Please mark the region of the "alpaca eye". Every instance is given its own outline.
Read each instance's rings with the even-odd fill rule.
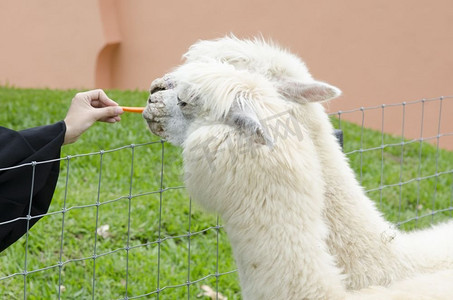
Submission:
[[[187,102],[182,101],[179,97],[178,95],[177,98],[177,105],[181,107],[185,107],[187,104]]]

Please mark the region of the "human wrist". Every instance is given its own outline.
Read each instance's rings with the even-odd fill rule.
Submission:
[[[63,121],[65,125],[66,129],[64,139],[63,145],[71,144],[75,142],[77,140],[78,136],[74,133],[74,129],[70,122],[67,121],[67,119],[64,119]]]

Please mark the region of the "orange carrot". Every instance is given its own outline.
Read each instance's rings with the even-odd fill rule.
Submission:
[[[144,111],[145,107],[131,107],[121,106],[122,110],[126,112],[141,113]]]

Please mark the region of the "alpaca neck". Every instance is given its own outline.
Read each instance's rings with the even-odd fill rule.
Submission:
[[[326,186],[325,195],[325,208],[324,213],[328,222],[330,231],[327,243],[331,252],[337,256],[338,266],[344,269],[345,273],[349,275],[346,285],[350,288],[357,289],[373,284],[385,285],[405,274],[407,269],[412,268],[411,264],[403,264],[399,258],[405,256],[404,249],[400,247],[400,238],[397,231],[382,216],[375,206],[374,202],[367,197],[357,180],[333,133],[333,128],[326,114],[321,106],[314,106],[310,114],[311,127],[310,133],[321,161],[322,171]]]
[[[322,215],[324,208],[322,200],[324,189],[319,162],[311,143],[307,142],[300,148],[293,148],[287,145],[276,145],[274,150],[260,158],[259,163],[251,157],[245,157],[243,161],[237,162],[242,166],[243,174],[236,174],[237,181],[233,183],[235,193],[229,191],[230,196],[242,205],[238,209],[223,211],[222,217],[225,222],[225,228],[229,236],[239,271],[244,298],[249,299],[336,299],[345,292],[341,280],[341,275],[328,251],[325,241],[328,231]],[[306,155],[297,154],[302,153],[313,153],[313,157],[308,160]],[[254,184],[244,184],[244,178],[253,178],[248,180]],[[228,202],[232,198],[221,201]]]
[[[313,128],[310,132],[315,145],[317,154],[319,155],[322,167],[323,176],[326,184],[326,200],[327,213],[332,209],[332,217],[339,221],[346,223],[348,227],[351,223],[358,226],[347,229],[350,231],[356,229],[362,233],[364,228],[370,231],[365,234],[377,234],[381,235],[383,231],[388,231],[391,226],[382,216],[380,212],[377,210],[373,201],[367,197],[362,187],[357,180],[354,172],[350,166],[347,158],[340,147],[338,141],[332,133],[333,128],[328,117],[321,106],[314,106],[314,111],[311,115]]]
[[[295,203],[288,203],[287,199],[274,198],[259,208],[255,208],[255,214],[247,216],[246,220],[241,216],[224,217],[225,223],[225,228],[230,240],[237,265],[244,299],[341,299],[345,292],[341,281],[342,277],[327,249],[324,238],[327,232],[322,219],[313,215],[307,216],[309,209],[303,209]],[[303,202],[317,201],[313,199],[304,199]],[[292,199],[302,199],[296,196]],[[241,201],[250,201],[245,198]],[[321,211],[317,214],[321,217]]]

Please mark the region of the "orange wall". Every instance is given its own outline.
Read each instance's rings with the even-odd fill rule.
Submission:
[[[192,43],[199,39],[209,39],[223,36],[231,32],[240,37],[248,37],[258,34],[271,38],[301,56],[306,62],[315,77],[335,85],[342,89],[344,96],[329,105],[329,111],[343,110],[386,103],[400,102],[453,94],[453,2],[449,0],[424,1],[418,0],[388,0],[374,1],[352,0],[343,1],[331,0],[318,1],[302,0],[229,0],[169,0],[165,1],[145,0],[83,0],[64,2],[57,0],[23,1],[0,0],[0,33],[2,38],[0,61],[0,83],[22,87],[147,89],[152,80],[181,62],[181,56]],[[388,132],[401,133],[401,124],[391,125],[392,118],[388,118]],[[369,117],[368,127],[380,128],[381,122],[378,117]],[[453,132],[453,120],[442,125],[445,132]],[[442,108],[447,116],[452,113],[452,104]],[[418,137],[417,131],[407,127],[408,136]],[[442,145],[453,150],[453,140]],[[427,126],[438,126],[433,118]],[[360,122],[360,118],[350,115],[350,119]]]
[[[2,39],[0,49],[0,84],[8,84],[21,87],[80,88],[95,86],[95,77],[94,68],[96,61],[96,56],[103,44],[102,26],[99,17],[99,8],[97,2],[88,0],[68,1],[43,0],[37,1],[16,1],[0,0],[0,35]]]

